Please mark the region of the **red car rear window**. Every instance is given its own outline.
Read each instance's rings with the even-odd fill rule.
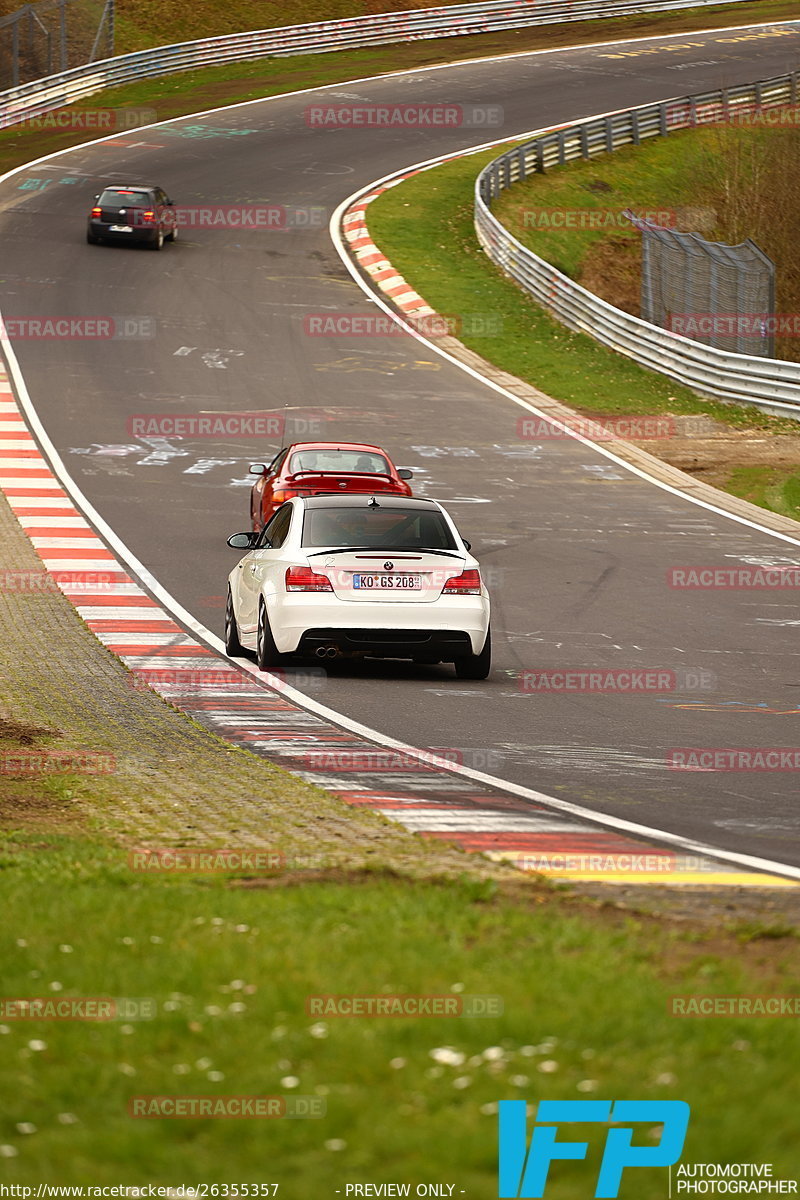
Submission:
[[[390,474],[390,468],[385,458],[378,453],[356,450],[315,449],[298,451],[291,456],[288,473],[293,474],[303,471],[327,473],[340,473]]]

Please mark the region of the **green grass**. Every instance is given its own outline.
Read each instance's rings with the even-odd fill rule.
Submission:
[[[707,414],[737,428],[758,428],[797,433],[796,422],[766,417],[754,410],[699,399],[692,391],[609,350],[586,335],[573,333],[551,318],[490,262],[478,245],[474,230],[472,198],[475,179],[481,167],[496,157],[496,149],[447,163],[388,190],[370,205],[368,217],[371,236],[407,281],[441,314],[485,314],[501,318],[501,332],[481,336],[465,334],[460,338],[466,345],[496,365],[583,412],[593,414]]]
[[[792,470],[783,470],[769,466],[740,466],[733,470],[726,489],[735,495],[748,500],[772,511],[796,519],[800,519],[800,473]]]
[[[367,15],[374,13],[439,6],[443,0],[265,0],[229,0],[224,4],[217,0],[176,0],[167,8],[157,0],[118,0],[117,31],[117,53],[150,45],[216,35],[248,29],[257,29]],[[725,24],[745,24],[749,20],[765,21],[780,18],[796,10],[785,0],[762,0],[758,5],[721,5],[719,9],[691,10],[686,14],[678,13],[675,28],[699,28]],[[644,16],[657,30],[672,26],[676,13]],[[628,36],[636,36],[643,24],[642,19],[632,19],[605,23],[629,30]],[[602,28],[602,21],[580,23]],[[460,3],[464,0],[444,0],[444,5]],[[19,0],[8,0],[16,9]],[[742,9],[750,11],[740,16]]]
[[[627,243],[638,250],[642,234],[616,215],[626,208],[649,214],[677,211],[682,217],[703,204],[704,198],[698,195],[698,178],[704,175],[708,157],[716,152],[719,132],[716,128],[675,133],[665,138],[656,138],[637,147],[627,147],[585,162],[570,163],[523,182],[503,192],[493,206],[493,213],[528,247],[574,279],[580,280],[592,253],[603,243],[613,239],[617,252]],[[614,221],[603,228],[548,228],[549,212],[576,213],[574,220],[588,223],[595,212],[602,221]],[[689,227],[681,220],[678,228]]]
[[[670,994],[789,992],[794,938],[750,946],[717,933],[687,937],[666,927],[522,884],[507,896],[480,882],[409,882],[370,874],[295,887],[236,888],[224,881],[130,875],[116,849],[51,833],[8,837],[0,863],[0,901],[7,916],[0,937],[4,996],[154,997],[160,1009],[157,1020],[106,1023],[0,1022],[3,1103],[0,1144],[18,1152],[0,1160],[3,1182],[113,1183],[278,1182],[286,1198],[330,1194],[343,1180],[450,1181],[474,1196],[496,1194],[496,1116],[484,1107],[509,1098],[581,1098],[580,1081],[594,1079],[598,1098],[685,1099],[694,1106],[686,1159],[775,1162],[776,1175],[792,1173],[797,1133],[790,1103],[799,1043],[796,1021],[774,1019],[675,1019],[667,1013]],[[328,1115],[318,1120],[132,1120],[125,1111],[129,1096],[154,1093],[196,1095],[313,1095],[325,1097]],[[315,1019],[306,1015],[305,998],[315,994],[460,994],[501,995],[505,1014],[491,1019]],[[589,1194],[600,1146],[585,1165],[557,1169],[548,1193],[558,1200]],[[641,1171],[622,1185],[621,1200],[661,1200],[666,1190],[662,1171]],[[437,1064],[430,1052],[444,1046],[466,1056],[462,1063]],[[503,1049],[497,1061],[483,1054],[492,1046]]]

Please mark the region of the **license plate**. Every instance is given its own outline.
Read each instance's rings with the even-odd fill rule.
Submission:
[[[109,229],[110,232],[125,232],[125,233],[133,231],[132,227],[127,225],[111,225]]]
[[[421,590],[422,584],[420,575],[400,574],[354,574],[353,579],[354,589],[373,590],[393,590],[398,591]]]

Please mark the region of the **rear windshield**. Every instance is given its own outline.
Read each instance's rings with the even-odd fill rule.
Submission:
[[[289,474],[295,474],[302,471],[332,473],[346,473],[389,474],[389,467],[385,458],[377,453],[355,450],[316,449],[299,451],[292,455],[289,466]]]
[[[100,196],[99,203],[100,207],[124,206],[134,204],[150,204],[150,193],[144,190],[130,189],[105,189]]]
[[[357,507],[328,507],[307,509],[304,518],[302,546],[318,548],[372,547],[383,550],[401,550],[428,549],[453,550],[458,548],[444,517],[436,510],[369,507],[362,505]]]

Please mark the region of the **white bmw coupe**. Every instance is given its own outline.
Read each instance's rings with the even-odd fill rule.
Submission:
[[[235,658],[245,650],[255,651],[259,668],[265,671],[283,664],[290,654],[329,659],[342,655],[412,659],[419,663],[453,662],[459,679],[486,679],[491,667],[490,601],[476,561],[446,510],[433,500],[384,495],[330,495],[292,498],[282,505],[260,533],[237,533],[227,540],[230,547],[248,551],[229,576],[225,625],[226,651]]]

